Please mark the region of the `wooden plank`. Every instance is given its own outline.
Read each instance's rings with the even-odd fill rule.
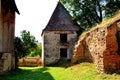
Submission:
[[[10,15],[10,20],[9,25],[10,23],[9,28],[10,32],[9,30],[10,34],[10,38],[9,36],[10,40],[10,52],[11,50],[13,54],[14,46],[14,34],[15,30],[14,32],[15,28],[15,13],[13,11]]]
[[[9,27],[8,18],[9,17],[8,14],[5,14],[3,18],[3,52],[8,52],[8,48],[7,48],[9,43],[8,42],[8,38],[9,40],[8,36],[9,32],[8,34],[8,25]]]

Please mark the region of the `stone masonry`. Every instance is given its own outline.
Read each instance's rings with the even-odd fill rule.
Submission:
[[[107,21],[102,23],[88,32],[87,32],[83,35],[81,35],[76,45],[75,44],[75,49],[73,54],[72,61],[73,63],[87,61],[95,63],[97,69],[104,72],[105,70],[105,72],[113,70],[120,70],[120,57],[118,51],[118,44],[117,36],[116,35],[118,31],[119,33],[119,24],[117,23],[120,23],[120,12],[118,15],[113,18],[112,18]],[[120,37],[120,36],[118,36],[119,39]]]
[[[67,48],[67,59],[66,57],[67,60],[71,59],[72,55],[73,51],[72,53],[74,45],[77,34],[75,32],[67,31],[61,31],[63,32],[59,31],[55,31],[49,32],[50,31],[44,33],[44,43],[43,41],[44,45],[44,48],[43,46],[44,50],[44,63],[45,61],[44,65],[47,65],[57,63],[60,59],[60,48]],[[66,44],[61,44],[60,41],[60,34],[62,34],[63,33],[67,33],[68,35],[68,40]]]

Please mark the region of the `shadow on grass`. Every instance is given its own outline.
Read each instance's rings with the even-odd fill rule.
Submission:
[[[0,75],[0,80],[54,80],[54,79],[50,73],[46,71],[48,70],[48,68],[42,67],[36,69],[32,68],[34,69],[20,69],[14,70],[9,72],[4,75]]]
[[[105,72],[108,74],[116,74],[120,75],[120,70],[110,70]]]
[[[60,67],[67,68],[71,66],[72,66],[74,65],[70,62],[72,61],[60,61],[60,62],[53,64],[47,66],[50,67]]]

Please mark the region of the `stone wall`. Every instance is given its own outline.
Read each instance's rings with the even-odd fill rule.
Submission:
[[[12,55],[9,53],[4,53],[2,57],[4,59],[4,63],[3,72],[9,71],[13,68],[11,67],[12,61],[11,62],[12,59]]]
[[[77,62],[81,62],[85,61],[94,62],[96,66],[97,69],[101,71],[117,70],[120,69],[120,58],[117,52],[118,50],[118,44],[116,36],[117,30],[117,26],[115,21],[114,23],[105,27],[98,27],[86,33],[84,34],[86,35],[82,35],[75,46],[74,54],[72,58],[72,61],[73,63]]]
[[[73,63],[78,62],[86,61],[93,62],[95,63],[97,68],[102,69],[101,67],[105,67],[103,65],[103,55],[106,48],[106,28],[96,28],[96,29],[92,31],[87,33],[78,40],[78,42],[75,47],[74,54],[72,60]]]
[[[43,36],[43,50],[41,51],[43,51],[42,55],[42,59],[43,65],[47,65],[57,63],[60,59],[60,48],[67,48],[67,59],[71,59],[73,51],[74,46],[73,48],[73,46],[77,37],[77,35],[75,31],[44,31]],[[60,42],[60,34],[64,34],[65,32],[67,35],[67,40],[68,40],[66,45],[62,45]]]
[[[104,57],[103,64],[104,62],[104,67],[106,71],[111,70],[120,70],[120,57],[117,52],[118,52],[118,44],[116,36],[116,34],[118,30],[117,31],[117,27],[116,23],[113,23],[111,26],[107,27],[107,31],[106,42],[106,52],[104,53]]]
[[[19,58],[18,65],[19,66],[25,66],[23,67],[27,66],[31,67],[35,66],[33,67],[37,66],[41,66],[41,62],[42,64],[40,56],[35,56],[37,57],[24,57],[20,59]]]
[[[0,74],[4,74],[5,72],[10,71],[12,67],[11,68],[12,61],[11,63],[12,58],[12,54],[10,53],[5,53],[1,56],[0,63]]]

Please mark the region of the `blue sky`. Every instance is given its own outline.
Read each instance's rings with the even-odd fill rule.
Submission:
[[[16,14],[16,18],[15,31],[15,36],[20,36],[20,32],[23,30],[31,31],[29,32],[36,37],[36,41],[37,39],[40,43],[42,41],[41,36],[42,29],[44,29],[48,22],[55,8],[58,1],[59,0],[15,0],[16,2],[16,4],[20,12],[20,15]]]

